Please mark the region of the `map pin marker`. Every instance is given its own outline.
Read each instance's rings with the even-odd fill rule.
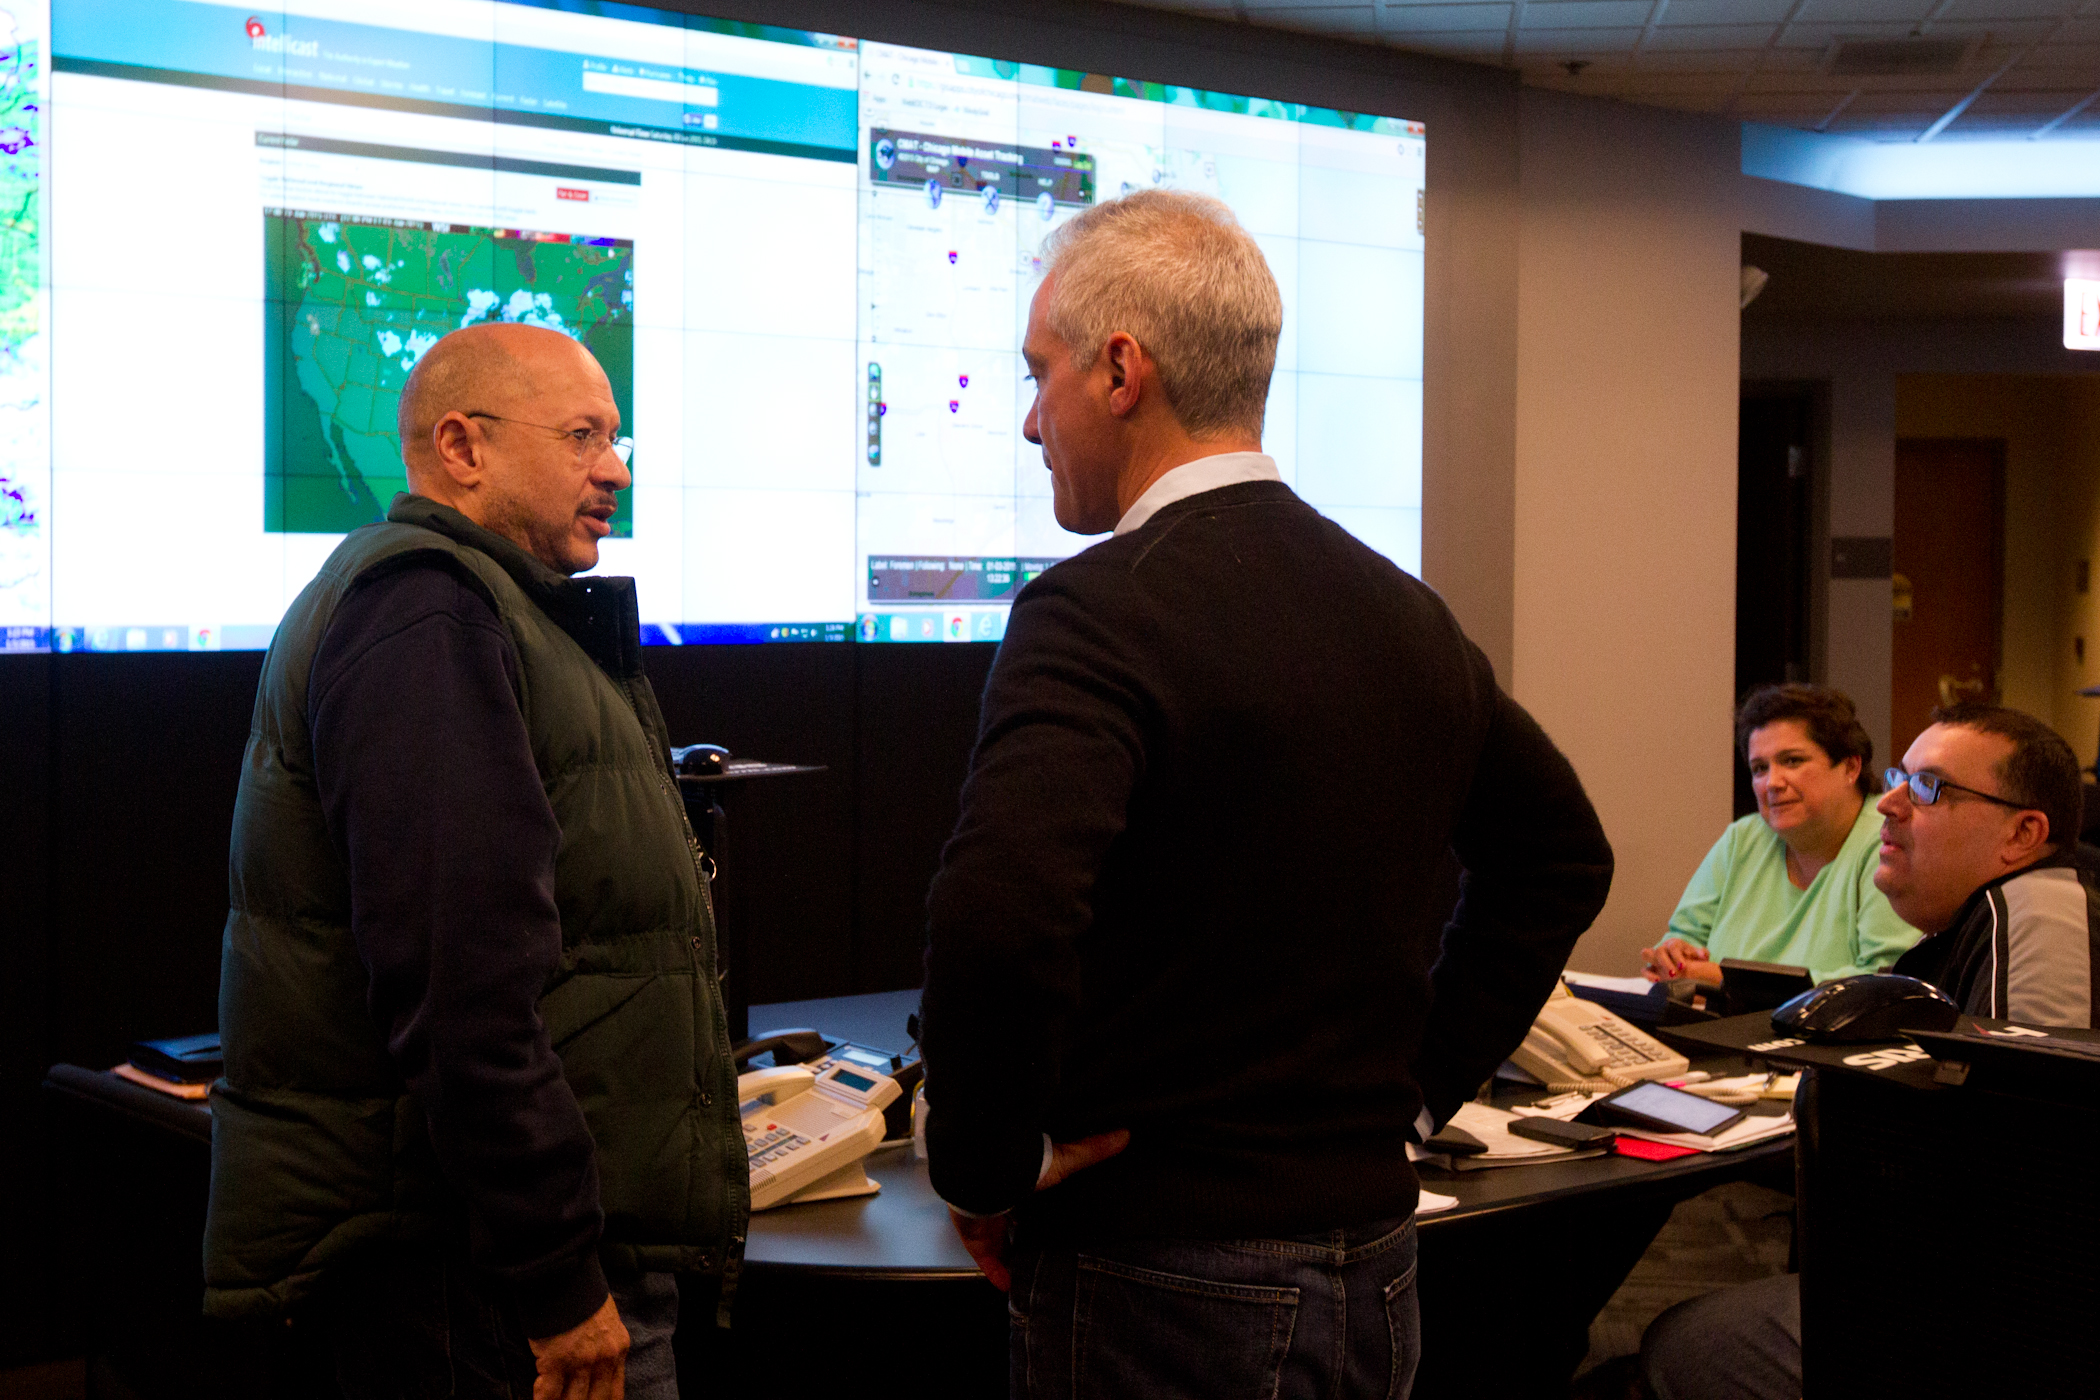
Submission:
[[[949,400],[948,407],[951,413],[955,413],[959,411],[959,401],[955,400]]]
[[[967,389],[969,382],[969,377],[966,373],[959,377],[959,386],[964,389]]]

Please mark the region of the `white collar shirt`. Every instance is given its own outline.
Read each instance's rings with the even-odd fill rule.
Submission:
[[[1256,481],[1282,481],[1277,465],[1271,457],[1257,452],[1234,452],[1201,457],[1174,467],[1161,476],[1133,503],[1113,529],[1117,537],[1142,527],[1158,510],[1178,500],[1231,485]]]

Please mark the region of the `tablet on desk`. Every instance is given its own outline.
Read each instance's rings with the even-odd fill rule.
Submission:
[[[1688,1133],[1711,1137],[1744,1118],[1744,1112],[1654,1081],[1642,1081],[1599,1100],[1581,1113],[1577,1121],[1591,1121],[1600,1125],[1621,1124],[1664,1133]]]

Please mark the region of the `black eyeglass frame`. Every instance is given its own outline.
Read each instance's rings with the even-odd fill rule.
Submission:
[[[1907,787],[1912,801],[1921,806],[1937,805],[1942,790],[1950,788],[2017,811],[2040,810],[2017,802],[1961,784],[1928,772],[1908,773],[1900,767],[1889,767],[1883,773],[1885,786],[1891,789],[1901,786]]]

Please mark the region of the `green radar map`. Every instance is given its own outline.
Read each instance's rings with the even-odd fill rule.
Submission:
[[[17,629],[45,628],[49,621],[49,440],[47,336],[44,332],[41,227],[42,144],[41,43],[21,33],[15,16],[0,8],[0,638],[11,646]]]
[[[606,373],[627,434],[633,434],[633,243],[625,240],[292,210],[266,209],[265,396],[265,531],[339,534],[383,518],[395,493],[407,489],[395,422],[399,395],[416,362],[445,332],[486,321],[530,324],[569,334],[592,352]],[[631,490],[620,493],[612,534],[632,537]]]

